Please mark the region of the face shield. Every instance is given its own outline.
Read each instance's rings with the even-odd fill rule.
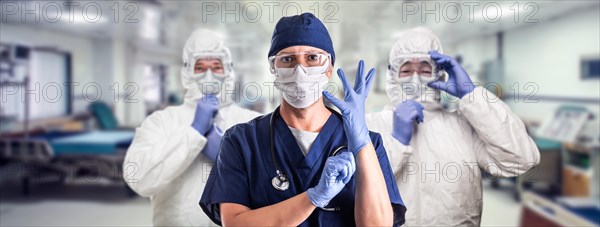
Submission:
[[[429,55],[425,54],[411,54],[409,55],[402,55],[392,59],[390,61],[389,69],[392,74],[392,79],[397,81],[401,83],[411,81],[413,77],[417,77],[419,81],[425,83],[429,83],[440,79],[442,74],[435,62],[431,59]]]
[[[232,70],[232,65],[229,60],[225,54],[207,53],[199,53],[195,54],[192,54],[186,63],[186,69],[190,75],[194,75],[195,78],[200,79],[205,78],[209,70],[217,79],[224,79],[231,76]]]
[[[331,64],[331,56],[329,53],[307,52],[301,52],[297,53],[284,54],[272,56],[268,58],[269,62],[270,68],[271,73],[278,77],[284,77],[282,78],[290,77],[296,73],[296,70],[303,70],[309,76],[315,76],[323,74],[328,70]]]
[[[199,90],[205,95],[218,95],[222,89],[224,84],[233,80],[233,73],[232,65],[225,54],[211,53],[197,53],[191,55],[186,64],[185,69],[190,76],[191,74],[191,79],[195,81]]]
[[[443,75],[444,73],[429,56],[428,54],[400,54],[395,57],[390,59],[388,70],[387,91],[388,95],[391,99],[394,106],[408,99],[417,101],[423,104],[430,103],[438,103],[441,97],[440,92],[428,86],[431,82],[444,79]]]

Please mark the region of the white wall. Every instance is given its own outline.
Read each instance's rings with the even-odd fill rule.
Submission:
[[[463,60],[462,66],[469,74],[473,79],[473,81],[479,81],[482,71],[482,63],[495,59],[498,53],[496,45],[497,39],[495,34],[482,35],[484,36],[475,37],[446,45],[444,47],[445,54],[455,57],[460,54],[462,56]]]
[[[508,82],[518,82],[522,88],[526,82],[535,82],[539,87],[538,96],[555,96],[585,98],[598,100],[600,96],[600,80],[580,80],[580,56],[600,56],[600,36],[599,32],[600,20],[597,7],[582,12],[578,11],[557,19],[507,32],[505,38],[506,78]],[[529,119],[546,119],[556,106],[567,104],[582,105],[579,103],[565,103],[540,100],[540,103],[526,103],[520,102],[509,102],[509,104],[517,114]],[[597,103],[584,105],[597,113],[599,107]]]
[[[600,20],[597,7],[573,12],[553,19],[542,20],[538,23],[524,26],[504,32],[505,83],[510,84],[519,83],[521,96],[527,96],[534,89],[525,90],[524,85],[529,82],[534,82],[539,88],[534,97],[548,96],[557,97],[583,98],[597,101],[600,97],[600,80],[588,80],[584,81],[580,79],[579,65],[581,56],[600,56],[600,36],[599,32]],[[448,45],[447,53],[451,55],[460,54],[464,57],[464,67],[472,77],[477,78],[481,72],[481,63],[495,58],[497,52],[495,35],[487,35],[472,38]],[[505,100],[512,110],[525,120],[543,122],[558,107],[565,104],[585,106],[589,109],[597,113],[599,108],[598,103],[568,103],[541,99],[536,103],[523,103],[523,97],[516,101],[512,98]],[[503,92],[513,94],[512,90],[505,88]]]
[[[92,66],[94,70],[93,74],[94,76],[94,82],[98,83],[103,89],[102,99],[101,100],[112,105],[114,102],[113,93],[110,89],[110,87],[113,83],[112,70],[113,72],[112,55],[112,41],[105,39],[94,39],[93,42],[93,64]]]

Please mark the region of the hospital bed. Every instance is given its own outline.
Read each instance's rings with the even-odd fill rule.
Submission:
[[[3,160],[21,164],[25,168],[21,172],[22,193],[26,195],[30,193],[30,185],[34,179],[50,173],[59,175],[58,181],[74,181],[81,178],[91,181],[105,179],[119,183],[123,182],[122,166],[126,150],[134,136],[134,131],[114,131],[68,132],[54,132],[34,133],[27,138],[21,137],[1,137],[0,142],[0,155]],[[126,193],[131,193],[127,187]]]

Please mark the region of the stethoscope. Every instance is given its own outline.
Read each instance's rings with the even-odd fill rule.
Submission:
[[[276,190],[283,191],[287,190],[289,187],[289,180],[286,174],[281,171],[277,163],[275,151],[274,134],[274,122],[276,118],[279,113],[279,107],[271,114],[270,122],[270,126],[269,130],[270,136],[270,146],[271,158],[273,163],[276,170],[276,176],[272,178],[271,184]],[[346,148],[346,146],[340,146],[335,149],[331,151],[329,157],[335,156],[342,150]],[[328,108],[331,112],[335,114],[342,119],[342,116],[337,112],[329,108]],[[339,209],[338,207],[334,209]],[[333,209],[335,208],[330,208]]]

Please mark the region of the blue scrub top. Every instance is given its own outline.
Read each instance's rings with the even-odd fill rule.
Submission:
[[[216,163],[212,170],[200,201],[200,205],[205,213],[217,224],[221,225],[219,203],[234,203],[243,205],[252,209],[256,209],[275,204],[302,193],[318,184],[326,160],[334,149],[348,144],[346,138],[341,120],[335,113],[331,115],[318,135],[306,156],[302,153],[293,135],[281,117],[276,117],[274,125],[276,160],[280,168],[288,177],[290,184],[289,188],[283,192],[273,188],[271,181],[276,175],[276,170],[271,157],[269,129],[271,113],[257,118],[247,123],[237,125],[226,131],[222,139],[220,151]],[[299,226],[354,226],[354,208],[355,178],[353,177],[340,193],[329,202],[328,208],[339,207],[340,211],[326,211],[318,208]],[[394,226],[398,226],[404,223],[404,216],[406,209],[400,196],[380,135],[370,131],[370,137],[377,153],[394,211]]]

